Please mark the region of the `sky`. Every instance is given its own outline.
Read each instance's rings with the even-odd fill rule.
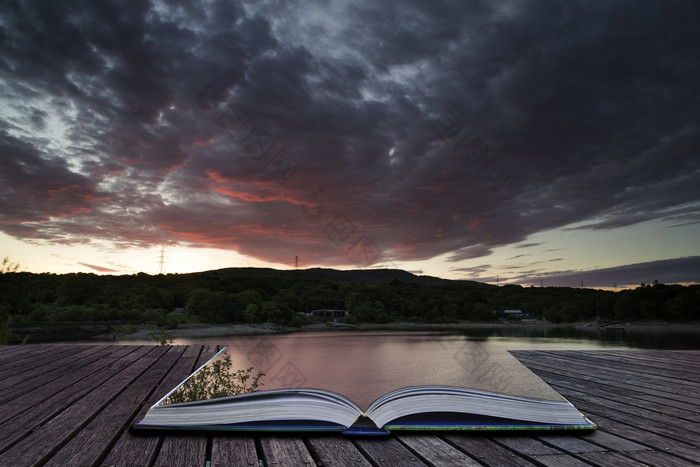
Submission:
[[[500,284],[617,288],[653,282],[700,283],[700,3],[692,1],[417,1],[242,1],[194,0],[69,2],[8,0],[0,3],[0,254],[31,272],[92,272],[101,274],[182,273],[229,267],[401,268],[415,273]]]

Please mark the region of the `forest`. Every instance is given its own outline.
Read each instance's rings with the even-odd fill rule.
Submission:
[[[504,309],[519,309],[531,317],[556,323],[567,322],[620,320],[625,321],[652,320],[671,322],[697,322],[700,318],[700,285],[683,286],[655,283],[617,292],[583,288],[502,286],[416,275],[400,270],[358,270],[342,271],[330,269],[283,270],[256,268],[230,268],[187,274],[150,275],[143,273],[128,275],[99,275],[88,273],[56,274],[7,271],[0,275],[0,323],[44,322],[129,321],[153,324],[160,327],[173,328],[182,322],[217,323],[272,323],[297,327],[311,321],[304,313],[317,309],[344,309],[349,311],[348,321],[352,323],[387,323],[391,322],[450,323],[465,321],[494,321]],[[183,316],[175,317],[167,314],[178,308],[184,309]]]

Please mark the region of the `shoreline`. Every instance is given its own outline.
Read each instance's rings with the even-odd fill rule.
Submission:
[[[348,325],[340,323],[319,323],[303,326],[299,328],[283,326],[268,323],[255,325],[231,324],[189,324],[167,331],[173,339],[188,338],[221,337],[284,334],[306,332],[400,331],[432,332],[456,332],[480,329],[541,329],[576,328],[594,330],[667,330],[691,332],[700,334],[700,324],[688,323],[668,323],[654,322],[620,323],[602,327],[594,326],[583,326],[588,323],[563,323],[555,324],[546,322],[528,323],[505,323],[463,322],[444,324],[410,323],[397,323]],[[126,341],[131,340],[138,341],[149,340],[153,328],[149,326],[142,326],[135,332],[130,334],[106,335],[94,336],[95,340],[113,339]]]

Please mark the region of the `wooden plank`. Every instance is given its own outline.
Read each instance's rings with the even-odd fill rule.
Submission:
[[[569,455],[563,454],[559,454],[555,455],[548,455],[534,456],[531,458],[539,464],[549,467],[589,467],[590,464]]]
[[[580,456],[583,460],[593,465],[606,467],[611,466],[628,466],[632,467],[637,466],[644,467],[648,467],[647,464],[637,461],[622,453],[610,452],[594,452],[590,453],[582,453]]]
[[[649,450],[651,449],[648,447],[621,437],[615,435],[599,429],[585,435],[582,435],[586,441],[602,446],[605,450],[622,452],[623,451],[627,452]]]
[[[382,463],[382,465],[403,465],[418,466],[427,465],[395,438],[396,437],[367,438],[358,438],[355,443],[365,456],[371,459],[376,463]]]
[[[641,452],[628,453],[627,456],[637,461],[642,462],[655,467],[686,467],[697,466],[697,463],[684,460],[673,455],[673,452],[649,451],[643,451]]]
[[[542,363],[546,361],[551,362],[550,366],[558,367],[557,365],[566,367],[567,362],[571,362],[580,372],[581,377],[594,373],[600,378],[609,379],[650,389],[660,389],[665,392],[675,392],[680,388],[686,388],[689,392],[685,395],[692,399],[699,400],[696,394],[692,391],[700,381],[687,380],[692,373],[675,368],[671,371],[668,370],[668,361],[665,367],[651,367],[640,364],[634,360],[630,360],[619,358],[608,360],[601,355],[593,358],[590,353],[579,356],[568,354],[551,352],[547,357],[538,357],[538,362]]]
[[[19,358],[23,358],[28,355],[37,355],[43,351],[56,351],[49,348],[40,348],[40,346],[6,345],[0,345],[0,371],[4,371],[5,367],[14,363]]]
[[[603,452],[607,449],[582,439],[568,434],[549,434],[538,436],[538,439],[547,444],[556,448],[561,451],[571,454],[577,454],[591,452]]]
[[[197,434],[168,434],[166,438],[168,442],[163,444],[159,452],[156,460],[153,466],[160,467],[170,467],[174,466],[191,467],[204,467],[206,464],[206,436]]]
[[[700,462],[700,452],[691,444],[679,441],[674,438],[663,436],[655,432],[650,431],[636,420],[623,414],[615,419],[608,417],[609,413],[607,409],[603,407],[600,412],[597,412],[595,407],[584,401],[578,400],[559,388],[554,386],[558,390],[573,403],[579,408],[590,414],[604,431],[614,434],[618,436],[649,447],[658,450],[672,449],[678,456],[691,461]]]
[[[569,393],[568,397],[577,406],[585,407],[586,412],[602,414],[611,419],[624,423],[636,426],[646,431],[665,436],[668,438],[685,442],[691,444],[698,444],[697,431],[689,431],[685,423],[681,424],[674,424],[672,419],[664,423],[643,418],[644,411],[638,410],[634,410],[630,407],[628,411],[614,410],[590,400],[589,396],[584,398],[573,396]]]
[[[58,354],[52,361],[42,366],[33,367],[31,371],[20,371],[4,377],[0,386],[0,390],[6,390],[6,388],[15,388],[24,383],[26,387],[35,387],[40,386],[48,379],[67,372],[85,365],[88,361],[95,361],[105,355],[115,351],[115,347],[102,347],[97,346],[66,353],[62,359]],[[31,381],[36,379],[40,377],[38,381]]]
[[[3,406],[3,412],[21,410],[21,412],[0,425],[0,453],[38,427],[78,401],[96,387],[113,377],[132,363],[134,359],[125,357],[115,360],[110,357],[114,354],[109,354],[109,358],[94,363],[98,366],[101,366],[100,370],[55,394],[34,405],[22,408],[23,399],[14,400],[20,405],[19,409],[8,406]],[[143,350],[137,354],[143,355]]]
[[[0,465],[8,464],[17,465],[33,465],[44,460],[63,443],[69,440],[85,424],[153,362],[144,355],[134,361],[127,367],[93,390],[87,395],[35,430],[9,449],[0,455]],[[146,354],[150,349],[144,348],[143,353]],[[126,357],[133,357],[133,353]]]
[[[229,436],[214,436],[212,442],[211,467],[246,467],[253,466],[257,467],[259,464],[254,439],[249,436],[240,436],[233,435]]]
[[[315,465],[315,461],[301,438],[290,436],[281,436],[265,435],[260,438],[260,443],[262,447],[262,457],[265,465],[270,466],[276,465],[283,466],[296,466]]]
[[[6,358],[14,358],[13,356],[19,353],[25,353],[29,350],[26,349],[32,349],[32,351],[39,351],[41,346],[37,345],[16,345],[0,345],[0,366],[2,361]]]
[[[495,437],[492,439],[497,443],[505,447],[511,451],[516,452],[524,456],[557,456],[562,454],[562,452],[533,437],[528,436],[508,435]]]
[[[446,440],[480,462],[490,466],[533,466],[533,463],[498,444],[492,439],[486,436],[453,434],[449,434],[442,437]]]
[[[589,352],[579,355],[561,352],[550,352],[545,356],[537,357],[538,361],[543,362],[549,359],[554,362],[573,362],[576,368],[587,370],[581,374],[592,372],[607,376],[614,376],[616,381],[622,377],[626,380],[635,381],[638,377],[640,381],[662,385],[667,384],[679,384],[683,387],[693,388],[700,380],[698,369],[689,367],[682,368],[676,367],[675,362],[673,367],[668,366],[670,359],[663,363],[659,361],[653,364],[645,363],[628,355],[615,356],[603,352],[595,354]]]
[[[690,460],[696,460],[697,452],[689,451],[686,444],[678,444],[677,439],[684,439],[692,444],[694,435],[681,427],[677,420],[673,417],[667,417],[662,424],[649,423],[644,417],[638,415],[637,419],[629,414],[635,408],[623,407],[618,410],[611,410],[608,406],[600,406],[601,400],[593,401],[586,394],[568,392],[565,387],[557,386],[556,374],[552,371],[545,374],[533,367],[533,370],[541,376],[581,409],[589,410],[593,419],[601,425],[601,420],[609,420],[607,417],[611,417],[616,421],[625,425],[611,425],[608,421],[605,426],[606,431],[611,431],[611,427],[615,429],[615,434],[623,438],[627,438],[657,449],[667,446],[669,442],[674,443],[677,449],[690,456]],[[619,395],[620,403],[625,404],[630,400],[623,395]],[[538,361],[537,357],[525,361],[532,368],[531,361]],[[629,436],[630,429],[636,434],[633,438]],[[600,420],[596,420],[601,416],[606,417]],[[642,425],[639,420],[646,420]],[[665,439],[658,434],[665,435]]]
[[[696,377],[700,371],[700,352],[696,351],[666,351],[662,352],[656,351],[611,351],[607,352],[599,351],[585,351],[580,353],[581,358],[588,359],[592,359],[599,362],[604,366],[609,367],[614,367],[620,363],[635,367],[637,371],[644,373],[668,375],[673,376],[679,369],[681,373]],[[674,361],[674,367],[668,367],[668,360]]]
[[[175,352],[175,358],[162,358],[168,349],[161,347],[156,347],[149,355],[154,364],[143,373],[123,391],[71,440],[56,453],[46,465],[62,467],[68,465],[93,465],[106,456],[109,446],[115,443],[117,438],[123,430],[128,428],[133,417],[138,411],[155,386],[163,378],[178,356]]]
[[[16,346],[3,346],[15,352],[7,351],[7,356],[2,365],[3,376],[8,369],[21,367],[30,361],[41,362],[50,359],[54,355],[71,350],[65,346],[24,346],[18,345]]]
[[[63,391],[67,388],[87,378],[100,377],[96,374],[104,370],[105,365],[117,361],[113,354],[104,352],[90,355],[84,359],[79,361],[84,366],[75,368],[71,371],[66,370],[61,376],[43,382],[41,386],[32,389],[26,388],[21,398],[15,398],[4,403],[0,415],[0,423],[3,423],[23,412],[29,410],[34,406],[44,401],[52,398]],[[49,375],[55,375],[55,372],[48,372]]]
[[[545,379],[549,378],[554,384],[594,396],[600,399],[602,403],[613,405],[623,397],[626,405],[634,406],[647,410],[651,409],[665,415],[674,412],[676,417],[685,419],[692,423],[698,423],[698,414],[700,407],[687,402],[688,398],[678,391],[672,392],[670,388],[664,392],[653,389],[645,389],[639,385],[632,385],[613,381],[595,374],[584,376],[579,375],[576,368],[569,364],[569,370],[562,370],[547,366],[540,365],[530,360],[523,360],[536,374]]]
[[[355,466],[360,467],[372,465],[368,461],[348,437],[337,435],[311,435],[306,441],[312,454],[318,465],[327,466]]]
[[[700,398],[696,397],[694,391],[697,385],[666,377],[660,378],[649,375],[627,372],[620,368],[612,368],[606,369],[600,366],[583,366],[572,360],[564,361],[559,357],[538,357],[536,366],[546,370],[564,374],[594,384],[604,381],[610,386],[638,394],[646,394],[656,396],[660,398],[672,398],[679,401],[683,400],[687,403],[696,405],[700,402]]]
[[[480,466],[481,464],[446,442],[433,434],[409,434],[396,437],[399,441],[405,445],[412,451],[416,453],[423,461],[432,466],[437,467],[447,467],[456,465],[465,466]]]
[[[531,369],[537,369],[538,374],[549,379],[553,384],[566,389],[568,393],[592,397],[601,404],[614,408],[619,408],[630,406],[656,412],[658,416],[666,420],[670,417],[694,423],[700,423],[700,414],[690,410],[675,407],[672,399],[664,398],[664,403],[654,402],[647,400],[649,397],[642,393],[632,395],[621,389],[609,386],[603,382],[593,383],[587,383],[571,376],[563,375],[550,370],[544,371],[538,366],[533,365]]]
[[[2,399],[5,400],[10,398],[9,396],[18,393],[16,389],[18,385],[22,384],[26,387],[34,388],[43,384],[35,378],[45,376],[47,372],[54,372],[62,365],[66,365],[75,360],[77,353],[89,353],[98,351],[100,347],[91,347],[78,352],[67,349],[53,353],[43,353],[41,358],[34,358],[28,355],[25,360],[21,362],[16,362],[8,367],[0,376],[0,388],[3,392]]]
[[[104,466],[124,466],[141,465],[141,463],[148,463],[155,459],[164,437],[158,432],[135,432],[131,430],[125,430],[114,446],[103,463]],[[183,346],[173,346],[168,354],[172,353],[178,357],[177,361],[168,374],[160,383],[136,416],[131,421],[132,423],[141,419],[149,408],[193,372],[195,362],[193,358],[182,358],[183,352],[187,349]]]

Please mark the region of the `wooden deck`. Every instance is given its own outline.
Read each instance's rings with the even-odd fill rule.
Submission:
[[[0,347],[0,466],[50,465],[55,466],[301,466],[324,465],[381,466],[514,466],[557,466],[610,465],[687,466],[700,464],[700,351],[515,351],[515,356],[554,387],[599,425],[599,430],[588,434],[481,435],[465,434],[407,434],[375,439],[320,435],[306,436],[250,436],[219,434],[156,433],[134,434],[128,428],[145,410],[218,350],[212,346],[33,345]]]

